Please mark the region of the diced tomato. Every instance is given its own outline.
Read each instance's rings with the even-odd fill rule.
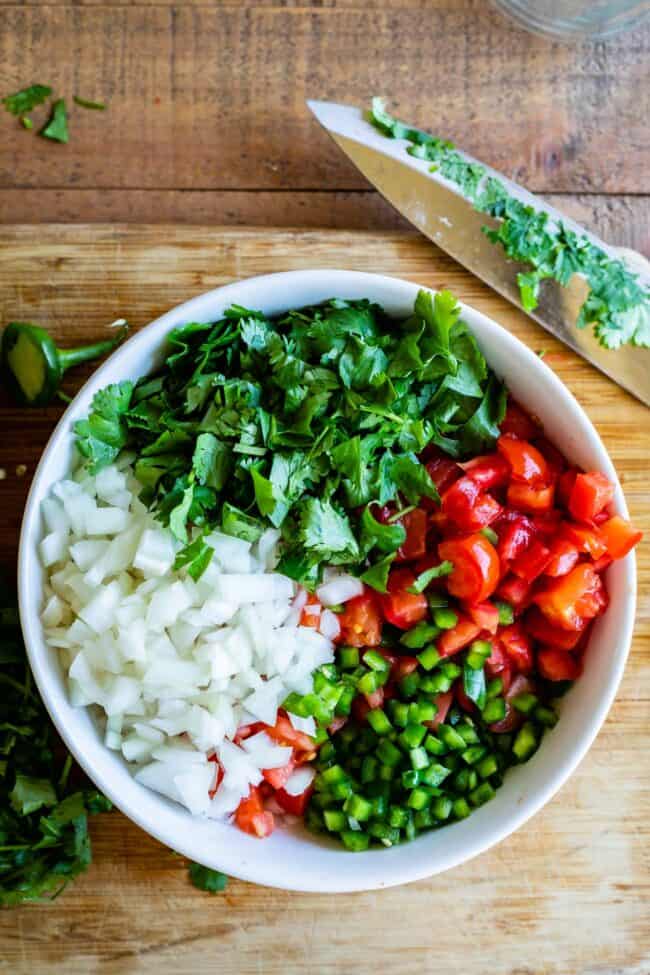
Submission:
[[[235,744],[239,744],[244,740],[260,731],[265,730],[267,726],[260,722],[255,722],[250,724],[240,725],[235,733],[234,740]]]
[[[321,608],[319,600],[310,592],[300,618],[300,626],[318,629],[320,625],[320,618]],[[314,607],[317,611],[308,612],[306,607]]]
[[[304,792],[297,795],[293,795],[289,793],[283,788],[278,789],[275,794],[274,798],[284,811],[292,815],[299,816],[303,816],[306,810],[313,791],[313,785],[310,785]]]
[[[511,574],[508,574],[500,583],[496,591],[496,595],[501,599],[513,606],[516,611],[520,610],[528,604],[531,593],[531,585],[525,580]]]
[[[427,460],[425,466],[429,475],[436,486],[441,495],[463,474],[462,468],[454,461],[448,457],[441,454],[440,455]],[[431,506],[438,507],[431,499],[427,499],[431,502]]]
[[[551,557],[544,571],[546,575],[553,577],[564,575],[568,572],[575,566],[579,559],[579,549],[571,542],[567,539],[557,538],[550,544],[550,553]]]
[[[363,695],[360,695],[355,698],[352,703],[352,712],[353,716],[360,725],[365,722],[368,713],[371,709],[366,699]]]
[[[541,675],[545,678],[552,681],[573,681],[580,675],[581,669],[579,661],[567,652],[551,648],[543,648],[537,652],[537,667]]]
[[[613,560],[625,557],[642,538],[643,533],[634,529],[630,522],[617,515],[615,515],[600,525],[599,532],[606,546],[606,550]]]
[[[580,472],[577,468],[571,467],[560,475],[557,484],[557,499],[559,504],[566,508],[568,508],[570,498],[577,476]]]
[[[374,692],[364,695],[366,701],[370,710],[373,710],[382,707],[384,702],[384,687],[379,687]]]
[[[224,770],[220,763],[216,754],[208,756],[208,761],[216,763],[216,770],[215,781],[213,786],[208,793],[210,799],[214,798],[215,795],[224,776]]]
[[[511,482],[507,490],[507,503],[518,510],[534,514],[551,510],[553,506],[554,493],[555,487],[554,483],[543,486],[533,486],[522,483]]]
[[[611,515],[607,507],[593,517],[592,524],[598,526],[602,524],[610,519]]]
[[[525,719],[524,715],[511,705],[512,699],[523,693],[535,693],[535,687],[532,681],[527,677],[519,673],[512,681],[512,682],[505,692],[506,713],[503,719],[490,725],[490,730],[496,733],[506,733],[515,730],[522,724]]]
[[[500,571],[499,557],[495,548],[484,535],[478,533],[462,538],[447,539],[439,545],[438,552],[441,559],[451,561],[454,567],[452,572],[447,578],[447,587],[450,594],[471,603],[480,603],[487,599],[494,591],[499,581]]]
[[[529,547],[519,556],[512,563],[511,568],[513,573],[531,584],[537,577],[543,573],[552,558],[550,549],[548,548],[538,540],[533,540]]]
[[[604,508],[612,502],[614,495],[614,486],[601,472],[591,472],[587,473],[580,473],[576,476],[570,496],[568,506],[571,515],[578,521],[591,521],[602,512]]]
[[[539,437],[534,440],[534,445],[541,453],[553,471],[556,477],[560,475],[565,470],[567,466],[566,460],[559,450],[549,441],[544,437]]]
[[[533,515],[532,520],[532,524],[538,535],[547,540],[553,538],[558,532],[562,519],[562,514],[559,510],[553,509],[552,510]]]
[[[382,610],[387,621],[400,629],[409,629],[426,617],[427,611],[427,601],[424,594],[407,592],[415,581],[415,575],[408,569],[393,569],[390,574],[387,585],[387,593],[380,596]]]
[[[600,529],[596,528],[591,528],[571,523],[565,523],[561,529],[561,536],[576,546],[578,550],[591,556],[592,558],[597,559],[608,550]]]
[[[395,658],[395,661],[391,668],[391,676],[397,683],[404,677],[416,670],[418,666],[418,662],[416,658],[408,655],[400,655]]]
[[[272,833],[275,825],[273,814],[265,811],[259,789],[253,785],[247,798],[242,799],[235,813],[235,823],[242,831],[259,838],[264,838]]]
[[[479,486],[471,477],[465,476],[456,481],[445,493],[442,498],[442,512],[462,531],[474,531],[488,525],[498,517],[502,509],[498,502],[488,494],[482,493]]]
[[[416,508],[399,519],[406,532],[406,539],[397,552],[395,558],[397,562],[414,560],[424,556],[426,549],[427,513],[423,508]]]
[[[295,762],[292,758],[286,765],[278,768],[266,769],[262,772],[265,780],[276,790],[282,788],[286,783],[295,769]]]
[[[532,607],[527,611],[524,621],[527,632],[536,640],[545,645],[558,649],[567,651],[575,648],[581,638],[582,633],[588,624],[588,620],[582,620],[574,630],[567,630],[553,625],[541,612],[537,607]]]
[[[594,571],[599,572],[603,572],[611,564],[613,560],[611,556],[607,553],[598,559],[593,562]]]
[[[489,657],[486,659],[485,666],[486,675],[491,679],[498,677],[502,679],[504,693],[510,685],[512,677],[512,669],[510,661],[498,640],[492,640],[492,651]]]
[[[338,615],[340,627],[340,632],[337,642],[343,644],[358,647],[372,647],[380,645],[382,633],[382,623],[380,611],[377,599],[372,591],[367,590],[361,595],[353,598],[345,603],[343,612]]]
[[[269,737],[283,745],[290,746],[296,749],[297,752],[302,752],[313,753],[315,749],[314,741],[309,735],[294,728],[286,714],[279,711],[275,726],[263,725],[263,729]]]
[[[471,620],[461,616],[455,626],[445,631],[437,638],[436,645],[439,654],[443,657],[452,655],[468,645],[477,638],[482,629]]]
[[[502,434],[497,441],[497,449],[510,466],[512,480],[536,487],[547,485],[551,479],[551,473],[549,465],[541,453],[533,445],[510,434]]]
[[[498,452],[477,457],[461,465],[466,473],[479,487],[484,492],[491,488],[503,486],[508,482],[510,474],[510,468],[506,460]]]
[[[434,702],[437,709],[435,717],[430,721],[424,722],[427,726],[434,730],[438,727],[438,725],[444,722],[452,702],[453,698],[453,691],[451,690],[437,695]]]
[[[533,596],[533,600],[551,623],[558,627],[571,630],[580,629],[583,619],[591,619],[598,615],[606,604],[606,598],[600,577],[588,563],[580,563],[568,573],[546,584],[542,590]]]
[[[530,673],[533,667],[533,657],[531,641],[523,628],[518,622],[500,630],[498,634],[499,639],[508,657],[514,666],[515,670],[521,673]]]
[[[508,519],[502,518],[496,528],[499,538],[497,549],[500,559],[504,562],[511,562],[524,552],[530,543],[534,535],[533,526],[529,519],[522,515],[512,512],[508,512]]]
[[[507,405],[505,416],[500,428],[502,433],[506,434],[511,434],[523,440],[529,440],[539,435],[540,428],[524,409],[514,400],[509,397]]]
[[[499,623],[499,612],[497,606],[487,601],[475,604],[465,603],[463,608],[471,620],[479,626],[483,630],[485,630],[492,634],[496,633]]]
[[[347,724],[348,718],[347,716],[335,716],[327,727],[328,733],[332,736],[336,734],[342,728]]]

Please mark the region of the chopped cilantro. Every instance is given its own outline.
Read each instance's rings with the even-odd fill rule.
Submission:
[[[44,102],[52,93],[52,89],[44,85],[36,84],[3,98],[2,102],[7,110],[12,114],[16,116],[20,116],[25,115]]]
[[[91,860],[91,849],[87,815],[111,809],[111,803],[76,776],[74,787],[71,781],[71,756],[63,749],[35,688],[26,657],[19,628],[14,594],[0,579],[0,757],[0,906],[13,906],[56,896],[76,876],[86,870]]]
[[[198,536],[195,540],[191,542],[183,549],[177,553],[173,567],[176,570],[185,567],[191,577],[195,582],[199,580],[207,568],[214,554],[214,550],[211,546],[207,544],[202,536]]]
[[[373,513],[373,504],[417,505],[424,496],[438,503],[438,491],[418,455],[432,443],[458,459],[493,446],[505,408],[505,390],[492,374],[462,318],[458,302],[448,291],[433,295],[419,292],[411,315],[401,320],[391,319],[382,308],[369,302],[334,299],[275,318],[234,306],[220,321],[210,324],[191,323],[170,333],[165,363],[155,375],[109,387],[96,395],[88,418],[75,424],[78,446],[94,473],[128,447],[136,453],[134,471],[142,486],[142,498],[184,546],[176,562],[191,574],[204,572],[210,556],[203,534],[215,528],[254,543],[269,525],[280,531],[283,544],[278,570],[311,587],[317,583],[324,565],[347,565],[377,589],[384,588],[392,559],[406,536],[398,521],[383,525]]]
[[[529,266],[517,276],[522,308],[530,313],[538,306],[541,283],[546,279],[553,279],[565,287],[574,273],[582,274],[590,289],[576,322],[578,328],[592,326],[599,343],[610,350],[627,343],[642,347],[650,347],[650,291],[622,260],[611,257],[584,235],[577,234],[562,223],[552,223],[547,212],[536,208],[510,195],[501,181],[489,175],[485,167],[465,157],[451,143],[404,124],[388,114],[381,99],[374,98],[369,116],[370,121],[387,137],[406,140],[412,144],[406,150],[413,156],[434,163],[430,168],[455,184],[477,209],[500,221],[496,229],[484,227],[483,231],[492,242],[501,246],[509,259]]]
[[[104,103],[87,100],[75,95],[73,98],[74,103],[80,107],[91,110],[102,111],[106,110],[106,106]]]
[[[27,130],[33,130],[33,124],[32,119],[26,116],[22,116],[20,120],[23,127]]]
[[[76,422],[74,427],[77,438],[76,442],[79,452],[90,461],[89,465],[91,472],[95,473],[115,459],[127,442],[128,433],[126,423],[126,415],[130,405],[133,389],[133,383],[126,381],[118,384],[110,385],[96,393],[93,399],[91,412],[88,418]]]
[[[53,106],[50,118],[39,134],[44,137],[62,143],[67,143],[69,140],[69,135],[67,123],[67,113],[65,99],[58,99]]]
[[[198,889],[212,893],[219,893],[225,891],[228,881],[228,876],[220,872],[203,866],[193,862],[188,864],[188,870],[191,881]]]

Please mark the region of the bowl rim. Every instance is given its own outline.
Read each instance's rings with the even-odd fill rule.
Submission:
[[[242,289],[260,289],[259,308],[265,304],[264,290],[283,286],[289,294],[302,285],[323,290],[323,299],[363,285],[372,301],[373,290],[392,289],[395,303],[411,302],[422,285],[393,276],[332,268],[316,268],[272,273],[238,280],[198,295],[164,313],[129,338],[88,379],[65,410],[50,437],[38,463],[26,501],[19,540],[18,575],[19,614],[28,658],[37,686],[50,717],[70,752],[92,781],[132,821],[169,848],[193,860],[250,882],[289,890],[330,893],[381,889],[427,878],[468,861],[491,848],[521,827],[555,795],[581,762],[598,733],[616,696],[630,649],[636,606],[636,559],[633,551],[619,563],[624,571],[625,601],[611,680],[584,721],[582,732],[572,748],[565,751],[547,779],[503,818],[498,827],[476,835],[460,852],[423,855],[407,869],[394,858],[384,871],[371,871],[371,878],[337,877],[335,871],[325,869],[316,881],[284,876],[282,870],[255,857],[247,858],[220,847],[215,857],[193,849],[186,837],[152,821],[135,806],[116,793],[111,782],[93,768],[82,743],[73,737],[52,698],[48,676],[41,671],[35,646],[42,637],[40,617],[29,609],[31,590],[30,572],[34,559],[39,565],[36,544],[29,541],[42,534],[33,530],[40,517],[39,485],[53,454],[66,437],[81,400],[109,383],[115,363],[137,348],[156,347],[170,329],[186,321],[199,320],[210,321],[201,310],[212,305],[227,307]],[[472,329],[475,321],[488,339],[509,345],[535,370],[541,371],[565,406],[579,416],[588,430],[595,450],[601,455],[601,469],[615,482],[615,510],[625,518],[629,514],[616,472],[604,444],[579,402],[547,364],[513,334],[478,310],[459,301],[462,315]],[[361,856],[384,857],[389,851],[376,851]],[[153,793],[154,798],[168,806],[168,801]],[[348,859],[350,854],[341,848],[340,854]],[[296,300],[286,307],[296,307],[301,303]]]

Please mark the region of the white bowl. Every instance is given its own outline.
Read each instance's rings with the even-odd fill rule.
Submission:
[[[589,749],[614,698],[627,658],[635,611],[635,560],[633,554],[610,567],[606,577],[612,603],[592,632],[584,674],[563,700],[561,720],[529,762],[509,771],[495,798],[463,821],[419,836],[415,841],[394,848],[353,854],[298,827],[291,831],[279,830],[262,842],[226,824],[192,818],[185,809],[136,783],[120,756],[105,747],[86,709],[70,706],[55,652],[46,646],[40,619],[43,579],[36,548],[42,534],[40,504],[55,483],[68,473],[72,455],[73,422],[88,413],[94,392],[112,382],[140,377],[158,364],[168,331],[189,321],[216,321],[232,302],[274,314],[334,297],[371,298],[396,316],[411,312],[418,285],[384,276],[333,269],[279,273],[235,283],[200,296],[167,313],[134,336],[97,370],[67,409],[50,440],[37,469],[26,506],[20,542],[19,591],[21,621],[31,666],[41,695],[62,738],[86,773],[123,813],[163,843],[195,861],[251,882],[294,890],[338,892],[380,888],[421,879],[463,863],[508,836],[539,810],[559,789]],[[542,420],[547,435],[575,464],[604,472],[616,484],[615,509],[627,517],[626,505],[612,463],[592,424],[571,394],[546,364],[510,333],[466,305],[462,311],[493,369],[503,378],[515,397]]]

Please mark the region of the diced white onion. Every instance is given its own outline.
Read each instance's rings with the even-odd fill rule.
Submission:
[[[303,611],[312,609],[306,591],[272,570],[278,559],[279,532],[269,528],[255,545],[214,531],[206,538],[216,552],[204,575],[196,582],[183,570],[172,569],[180,545],[136,497],[140,487],[123,457],[93,476],[84,468],[55,486],[41,508],[46,531],[39,548],[48,579],[41,618],[49,645],[55,648],[67,673],[70,698],[75,706],[97,706],[105,715],[104,743],[129,763],[138,782],[183,805],[195,816],[229,817],[249,791],[263,780],[262,770],[285,767],[294,752],[262,731],[234,744],[237,729],[256,720],[272,727],[289,692],[311,692],[314,669],[333,660],[332,638],[338,633],[338,619],[330,610],[312,606],[321,631],[299,625]],[[350,578],[337,573],[327,584],[339,603],[352,591]],[[290,716],[296,730],[314,735],[314,719]],[[309,781],[310,770],[301,771],[291,788]],[[217,767],[217,759],[224,776],[215,794]]]
[[[362,594],[363,592],[363,584],[360,579],[347,575],[341,575],[335,577],[319,586],[316,591],[317,596],[322,605],[327,606],[342,604]]]

